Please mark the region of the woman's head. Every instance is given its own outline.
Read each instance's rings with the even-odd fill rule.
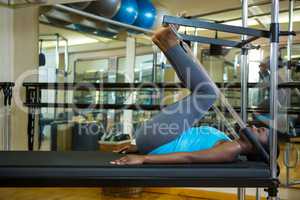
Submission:
[[[250,128],[252,132],[253,133],[255,134],[262,145],[268,145],[269,131],[270,130],[264,127],[256,128],[258,127],[253,126]]]
[[[267,151],[268,148],[269,134],[269,130],[266,128],[258,128],[254,126],[250,127],[249,128],[253,134],[255,134],[260,143],[261,143]],[[243,133],[244,132],[240,132],[240,142],[242,145],[244,154],[250,155],[252,154],[256,154],[256,149],[248,139]]]

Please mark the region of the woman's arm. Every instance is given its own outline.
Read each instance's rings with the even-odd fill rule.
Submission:
[[[242,153],[242,149],[239,143],[232,141],[234,142],[224,142],[210,149],[194,152],[175,153],[162,155],[129,155],[121,158],[115,161],[110,162],[113,164],[122,165],[147,164],[145,163],[152,164],[176,164],[199,163],[220,163],[231,162],[235,160],[238,155]]]

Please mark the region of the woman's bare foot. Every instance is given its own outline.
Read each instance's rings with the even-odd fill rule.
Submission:
[[[169,26],[163,26],[159,28],[155,31],[155,32],[152,37],[152,41],[164,52],[165,52],[170,48],[180,43],[176,35]]]

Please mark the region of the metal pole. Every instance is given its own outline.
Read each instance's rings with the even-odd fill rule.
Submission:
[[[9,105],[6,105],[4,109],[5,109],[5,123],[4,127],[5,131],[4,132],[5,136],[4,143],[5,144],[4,147],[4,151],[9,151],[11,148],[11,110]]]
[[[256,200],[260,200],[261,198],[261,192],[259,188],[256,188]]]
[[[63,40],[65,41],[65,58],[64,56],[65,62],[65,73],[68,74],[69,74],[69,49],[68,40],[67,39]]]
[[[54,35],[56,35],[56,44],[55,48],[56,62],[56,81],[58,81],[57,78],[58,80],[59,70],[59,43],[60,37],[58,33]],[[54,99],[55,97],[55,103],[57,103],[58,93],[57,89],[56,91],[55,89],[55,94]],[[55,107],[54,109],[54,117],[56,120],[56,116],[57,112],[55,111],[57,111]]]
[[[3,149],[1,150],[7,151],[11,150],[11,106],[12,90],[11,86],[4,86],[2,89],[4,96],[4,118],[3,135],[2,139],[3,145]],[[1,87],[0,89],[1,91]]]
[[[293,39],[293,35],[289,35],[288,37],[287,44],[287,62],[288,60],[286,67],[286,81],[288,82],[292,81],[291,74],[292,70],[291,70],[292,52]],[[293,24],[294,6],[294,0],[289,0],[289,18],[288,31],[292,32],[293,30]],[[289,88],[287,91],[287,105],[289,108],[290,104],[290,99],[291,91]],[[288,130],[289,132],[289,129]]]
[[[241,102],[241,116],[244,123],[247,123],[248,118],[247,116],[248,96],[247,88],[248,82],[248,67],[247,56],[248,52],[246,48],[242,48],[241,53],[240,59],[241,59],[240,65],[241,69],[241,97],[242,95]],[[242,26],[247,28],[248,24],[248,0],[242,0]],[[246,189],[244,188],[238,188],[238,200],[244,200],[246,195]],[[243,41],[247,39],[247,35],[243,35],[242,34],[241,39]]]
[[[248,80],[248,51],[246,48],[242,48],[241,55],[241,91],[242,95],[241,102],[241,116],[244,122],[247,123],[247,116],[248,96],[248,86],[247,88]],[[248,0],[242,0],[243,7],[242,12],[242,26],[246,28],[247,28],[248,24]],[[247,38],[246,34],[241,36],[242,41],[246,40]]]
[[[271,73],[270,96],[270,111],[271,115],[270,132],[271,136],[270,157],[270,165],[271,175],[274,180],[277,179],[277,124],[277,120],[278,108],[277,104],[278,98],[278,69],[277,71],[278,66],[278,62],[279,32],[279,0],[272,0],[272,9],[270,31],[272,33],[270,39],[271,44],[270,45],[270,69]],[[277,196],[269,198],[273,199],[277,199]]]
[[[238,195],[237,193],[238,197],[238,200],[245,200],[246,198],[245,199],[246,195],[246,189],[244,188],[238,188]]]
[[[294,0],[289,0],[289,18],[288,31],[291,32],[293,31],[293,23],[294,7]],[[288,37],[287,46],[287,59],[289,63],[292,59],[292,49],[293,39],[293,35],[289,35]],[[290,78],[290,73],[291,71],[288,65],[287,71],[288,69],[287,78],[288,78],[287,80],[289,81],[291,77]]]
[[[64,72],[63,70],[64,76],[64,83],[68,82],[68,76],[69,72],[68,74],[69,68],[69,55],[68,40],[63,37],[62,36],[62,40],[65,42],[64,55]],[[66,91],[64,91],[64,103],[67,103],[67,98],[68,92]],[[64,113],[65,111],[67,109],[64,109]],[[69,113],[68,114],[69,116]]]
[[[59,70],[59,34],[56,34],[56,41],[55,50],[56,64],[56,69]]]

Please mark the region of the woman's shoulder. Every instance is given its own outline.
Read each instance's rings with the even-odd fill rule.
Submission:
[[[193,127],[189,130],[193,131],[206,132],[221,132],[221,131],[211,126],[204,125],[206,126]]]
[[[195,127],[191,128],[189,132],[191,133],[200,134],[208,135],[212,136],[216,135],[221,136],[225,136],[227,135],[223,132],[211,126],[198,126],[200,127]]]

